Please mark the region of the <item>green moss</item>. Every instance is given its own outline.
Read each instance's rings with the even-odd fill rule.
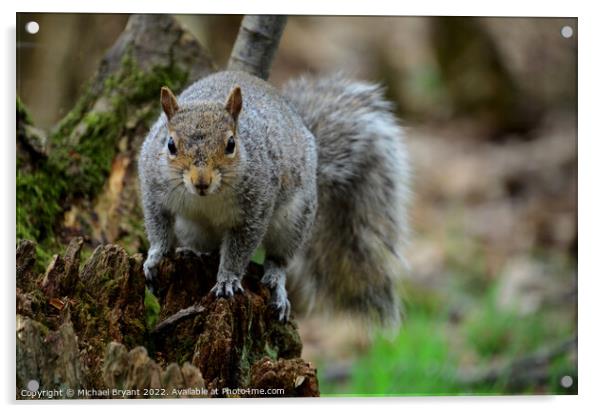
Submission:
[[[58,252],[59,247],[56,241],[52,236],[55,219],[62,209],[58,202],[59,197],[64,190],[63,181],[52,180],[53,175],[37,169],[31,172],[23,172],[17,169],[16,184],[16,230],[17,240],[28,239],[37,241],[36,250],[36,271],[43,271],[53,254]]]
[[[174,354],[178,355],[176,362],[181,365],[185,363],[191,361],[195,345],[195,337],[190,337],[185,337],[181,339],[179,344],[173,353]]]
[[[85,264],[89,259],[92,255],[94,249],[92,248],[88,245],[84,243],[80,252],[80,271],[82,270]]]
[[[126,93],[131,103],[139,103],[148,100],[158,98],[158,92],[162,86],[167,86],[173,89],[178,90],[184,86],[188,78],[188,73],[184,70],[175,65],[169,66],[156,66],[145,72],[140,69],[130,53],[126,53],[122,61],[122,69],[118,76],[109,77],[105,82],[105,88],[109,90],[119,90]]]
[[[69,182],[68,195],[91,197],[103,186],[106,176],[110,173],[111,163],[116,151],[116,145],[121,135],[124,121],[118,111],[98,113],[92,112],[86,114],[82,120],[85,132],[75,147],[62,146],[54,148],[54,152],[49,160],[54,170],[58,171],[60,180]]]
[[[17,237],[20,239],[42,239],[52,232],[52,228],[56,214],[61,210],[57,200],[64,188],[51,180],[49,176],[42,171],[35,171],[31,173],[20,173],[18,170],[16,182],[17,210]]]
[[[278,351],[269,345],[267,342],[264,349],[267,356],[271,359],[275,361],[278,359]]]
[[[42,251],[43,249],[40,243],[52,230],[55,216],[61,209],[57,200],[63,188],[51,179],[53,174],[49,174],[42,168],[26,172],[19,168],[22,160],[17,159],[16,184],[16,190],[17,240],[28,239],[38,241],[37,250]],[[16,111],[17,121],[29,124],[33,123],[22,101],[17,96],[16,103]],[[39,160],[42,165],[44,165],[44,160]]]
[[[131,333],[123,337],[123,341],[125,345],[129,348],[133,348],[140,344],[141,338],[144,334],[146,330],[146,326],[138,319],[129,319],[128,329]]]
[[[19,97],[17,95],[16,102],[16,110],[17,122],[21,121],[27,124],[33,124],[33,122],[25,106]]]
[[[269,342],[266,346],[267,355],[271,358],[275,359],[282,358],[293,358],[301,356],[302,348],[302,342],[297,329],[291,327],[291,325],[287,323],[270,323],[266,336],[269,337]],[[263,357],[265,354],[261,354],[259,358]]]
[[[49,138],[52,145],[60,146],[65,143],[65,137],[69,137],[71,131],[75,128],[86,112],[90,110],[93,103],[98,96],[97,94],[92,92],[92,85],[89,81],[83,88],[85,92],[78,100],[73,108],[59,123]]]
[[[166,85],[175,90],[180,90],[185,84],[188,76],[186,71],[174,65],[166,67],[154,67],[148,70],[141,70],[130,53],[125,53],[120,71],[106,79],[100,93],[90,86],[73,109],[49,137],[50,149],[48,159],[35,165],[34,171],[17,170],[17,239],[35,239],[43,250],[56,243],[55,236],[56,226],[67,204],[78,198],[91,199],[100,191],[110,171],[120,138],[126,133],[125,123],[142,104],[156,99],[161,86]],[[17,99],[17,116],[31,122],[24,105]],[[150,111],[142,119],[150,125],[156,115],[156,111]]]
[[[146,325],[148,330],[152,330],[156,324],[159,316],[160,310],[160,305],[156,297],[147,289],[145,289],[145,294],[144,303],[145,311]]]

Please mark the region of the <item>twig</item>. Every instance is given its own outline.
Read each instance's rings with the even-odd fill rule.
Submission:
[[[271,16],[267,15],[256,16],[252,15],[248,15],[243,18],[239,32],[230,57],[228,65],[228,70],[235,70],[244,71],[266,80],[268,79],[273,58],[278,47],[279,42],[287,21],[287,17],[280,15]]]
[[[195,304],[191,306],[181,310],[162,321],[158,323],[152,331],[152,334],[158,334],[167,329],[172,328],[180,322],[187,319],[202,313],[206,308],[199,304]]]

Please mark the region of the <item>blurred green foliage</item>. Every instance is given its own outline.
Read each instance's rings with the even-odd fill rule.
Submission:
[[[395,340],[390,340],[383,337],[378,339],[369,354],[359,360],[352,370],[350,393],[361,395],[385,395],[408,394],[423,395],[446,394],[455,394],[459,389],[454,379],[454,366],[458,365],[454,354],[451,354],[443,333],[443,329],[437,328],[427,314],[415,314],[405,326]],[[321,382],[324,394],[328,391]]]
[[[513,312],[503,312],[496,310],[488,296],[484,298],[480,309],[475,308],[465,319],[456,325],[448,319],[445,312],[436,315],[429,310],[430,303],[426,308],[408,308],[407,319],[396,338],[392,339],[385,336],[378,337],[369,351],[353,364],[349,379],[342,383],[333,382],[321,377],[320,382],[322,395],[394,396],[399,395],[459,395],[525,393],[555,393],[576,394],[576,382],[567,390],[560,385],[561,378],[566,375],[576,378],[576,364],[564,355],[552,359],[549,368],[549,380],[546,386],[529,386],[517,389],[511,378],[502,376],[493,383],[476,383],[467,380],[461,373],[468,363],[483,368],[493,361],[509,361],[569,336],[569,329],[561,329],[545,318],[534,316],[522,316]],[[317,370],[323,376],[325,365]]]
[[[147,329],[152,330],[157,323],[160,311],[160,305],[156,297],[147,289],[145,289],[145,297],[144,301],[146,321]]]
[[[251,261],[257,264],[262,265],[264,265],[263,264],[265,260],[265,250],[263,247],[259,247],[254,253],[251,259]]]
[[[491,292],[483,301],[482,306],[478,311],[474,311],[463,324],[464,334],[469,345],[481,358],[486,359],[502,355],[518,355],[534,351],[540,346],[553,341],[561,337],[569,337],[571,330],[568,325],[552,322],[538,313],[521,316],[517,311],[505,311],[497,309],[494,301],[496,288],[492,288]]]
[[[498,305],[499,287],[495,279],[488,280],[475,264],[480,253],[475,251],[473,264],[462,265],[463,257],[457,258],[456,265],[449,263],[448,286],[442,289],[427,288],[417,283],[407,283],[403,296],[407,297],[405,320],[395,339],[383,334],[377,337],[370,349],[354,362],[346,379],[337,381],[327,379],[328,360],[323,360],[318,369],[322,394],[326,396],[356,395],[360,396],[411,395],[417,396],[438,395],[554,394],[577,394],[576,361],[565,354],[552,357],[547,365],[547,383],[526,384],[518,382],[504,373],[495,379],[481,382],[474,380],[474,372],[490,371],[492,367],[506,366],[511,362],[531,355],[554,344],[570,339],[576,329],[575,320],[571,317],[560,317],[548,308],[526,314]],[[561,386],[561,378],[568,375],[575,381],[568,389]]]

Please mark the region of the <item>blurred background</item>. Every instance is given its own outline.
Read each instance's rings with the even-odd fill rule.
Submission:
[[[339,71],[384,85],[407,132],[407,143],[413,170],[412,245],[408,255],[412,268],[404,277],[405,322],[400,331],[372,334],[348,321],[316,315],[300,320],[305,359],[317,363],[322,394],[420,394],[577,393],[576,347],[577,321],[577,19],[570,18],[483,18],[290,16],[272,69],[271,82],[278,85],[300,74]],[[17,91],[38,127],[49,130],[71,109],[105,53],[124,28],[129,15],[19,14],[17,25]],[[186,15],[177,17],[210,52],[218,66],[225,67],[242,15]],[[24,30],[26,21],[38,21],[39,33],[31,34]]]

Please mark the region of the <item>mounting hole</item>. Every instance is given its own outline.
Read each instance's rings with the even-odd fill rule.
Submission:
[[[39,387],[39,382],[36,380],[30,380],[27,384],[27,389],[32,392],[34,392],[38,390],[40,386]]]
[[[29,21],[31,22],[26,23],[25,28],[26,31],[31,34],[35,34],[39,32],[40,27],[38,23],[34,21]]]
[[[565,38],[571,38],[573,35],[573,29],[572,27],[567,25],[568,26],[563,26],[561,29],[561,35]]]
[[[572,377],[567,375],[568,376],[563,376],[560,381],[561,386],[565,388],[569,388],[573,385],[573,381]]]

